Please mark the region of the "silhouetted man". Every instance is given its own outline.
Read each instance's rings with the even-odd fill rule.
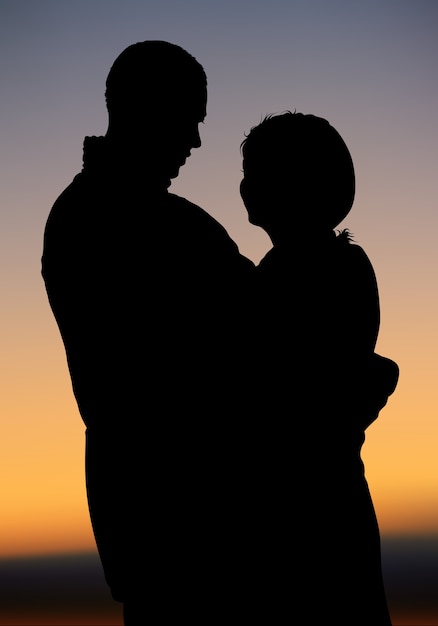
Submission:
[[[208,624],[207,611],[218,617],[226,608],[222,600],[234,596],[231,579],[222,573],[229,567],[232,514],[223,505],[227,498],[232,424],[230,405],[237,387],[233,339],[240,325],[237,302],[254,264],[242,256],[222,226],[199,207],[167,191],[193,149],[201,145],[198,127],[206,115],[207,83],[203,67],[181,47],[161,41],[144,41],[128,47],[115,61],[106,80],[106,95],[109,123],[105,137],[85,137],[83,168],[55,202],[46,224],[42,269],[49,300],[64,343],[74,393],[86,430],[86,483],[91,520],[105,575],[114,599],[123,603],[125,623],[138,625],[150,620],[170,624],[186,615],[191,623]]]

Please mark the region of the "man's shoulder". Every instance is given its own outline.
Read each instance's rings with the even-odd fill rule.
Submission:
[[[218,248],[223,252],[238,256],[245,262],[248,267],[254,267],[254,263],[242,255],[239,251],[238,245],[233,240],[224,226],[215,218],[203,208],[181,196],[170,193],[168,195],[168,206],[181,237],[186,236],[197,247],[205,247],[212,255],[218,252]]]
[[[71,208],[77,210],[78,203],[82,201],[86,194],[86,187],[83,173],[81,172],[74,176],[70,183],[63,189],[55,199],[49,214],[49,219],[61,215],[66,215]]]
[[[62,240],[64,232],[72,234],[71,230],[77,219],[77,207],[82,205],[80,201],[78,201],[80,196],[78,186],[79,188],[80,173],[63,189],[55,199],[49,211],[45,226],[44,232],[45,248],[50,243],[51,245]]]
[[[213,228],[227,233],[226,229],[209,213],[205,209],[183,197],[172,193],[167,194],[169,208],[178,211],[178,215],[182,217],[185,220],[197,221],[203,224],[203,225],[208,224]]]

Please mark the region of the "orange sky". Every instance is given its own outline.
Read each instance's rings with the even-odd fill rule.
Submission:
[[[0,556],[75,550],[94,547],[86,503],[83,463],[84,445],[84,429],[72,395],[63,348],[40,285],[39,301],[29,322],[27,341],[23,342],[22,352],[17,351],[16,335],[12,334],[7,345],[13,352],[2,375],[9,381],[3,388],[1,398],[3,421],[1,469],[3,480],[3,502],[7,504],[2,513],[2,540]],[[377,421],[369,428],[363,452],[369,482],[379,519],[382,534],[436,532],[438,525],[438,484],[436,455],[437,407],[434,391],[435,369],[430,366],[417,369],[414,358],[416,348],[388,333],[378,346],[383,354],[389,354],[399,362],[401,371],[399,386]]]

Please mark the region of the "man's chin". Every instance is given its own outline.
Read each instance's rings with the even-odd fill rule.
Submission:
[[[170,172],[168,176],[169,176],[170,179],[174,179],[174,178],[178,177],[181,166],[181,165],[174,167]]]

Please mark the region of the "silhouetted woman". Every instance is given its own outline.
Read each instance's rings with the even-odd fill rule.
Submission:
[[[301,623],[318,624],[385,626],[391,625],[382,578],[379,530],[360,455],[365,429],[378,415],[367,399],[372,385],[380,386],[385,397],[394,391],[398,375],[397,364],[374,354],[379,325],[379,295],[373,267],[363,249],[354,243],[348,231],[334,231],[351,209],[355,193],[355,176],[351,156],[340,134],[323,118],[288,112],[268,117],[252,129],[242,144],[244,178],[241,183],[241,193],[251,223],[263,227],[274,245],[259,264],[251,316],[256,371],[253,380],[254,400],[253,459],[254,475],[249,498],[249,527],[259,554],[255,602],[261,615],[274,624],[297,617]]]

